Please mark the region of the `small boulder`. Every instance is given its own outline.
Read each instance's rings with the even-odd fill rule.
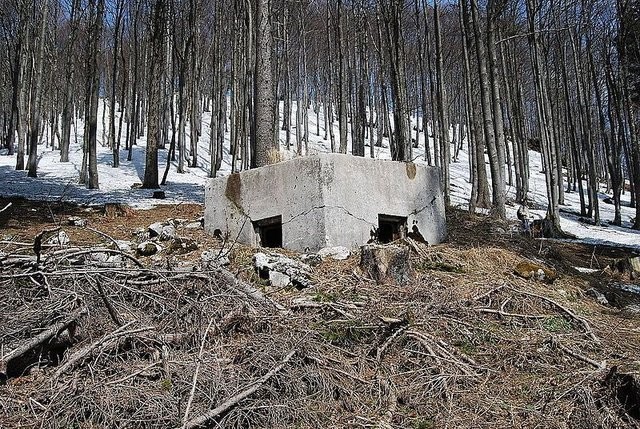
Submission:
[[[164,224],[161,222],[157,222],[148,226],[148,231],[149,235],[151,238],[156,237],[161,235],[163,230]]]
[[[202,252],[200,259],[204,268],[211,268],[217,266],[225,266],[231,264],[228,255],[228,251],[222,251],[218,249],[210,249]]]
[[[123,252],[131,252],[133,247],[133,245],[130,241],[124,240],[116,240],[117,248],[117,250],[119,250]]]
[[[61,230],[48,239],[46,243],[52,245],[58,245],[63,246],[67,245],[70,241],[70,239],[68,235],[65,231]]]
[[[196,241],[192,239],[180,237],[176,237],[170,241],[168,248],[169,252],[174,253],[180,254],[184,254],[189,253],[198,249],[198,245]]]
[[[87,223],[86,219],[76,216],[71,216],[73,217],[69,217],[67,221],[70,226],[85,227]]]
[[[333,247],[326,247],[319,250],[317,254],[320,256],[322,260],[329,258],[336,260],[344,260],[348,258],[351,254],[350,250],[343,246],[335,246]]]
[[[589,296],[593,298],[599,303],[602,305],[608,306],[609,302],[604,294],[600,292],[594,288],[590,288],[585,292],[587,296]]]
[[[152,238],[158,237],[162,241],[167,241],[172,239],[177,238],[177,234],[176,230],[174,226],[167,222],[157,222],[148,226],[149,237]]]
[[[146,241],[141,243],[137,246],[136,251],[139,255],[144,256],[150,256],[155,254],[161,250],[161,246],[158,245],[158,244],[151,241]]]
[[[317,254],[303,254],[300,256],[300,260],[304,263],[312,267],[314,267],[318,265],[322,262],[322,258]]]
[[[309,287],[311,283],[310,277],[311,267],[303,262],[296,261],[283,255],[275,253],[269,255],[258,251],[253,258],[254,266],[262,279],[269,279],[272,285],[281,284],[285,282],[283,275],[288,277],[292,285],[298,289]]]
[[[291,283],[291,279],[288,275],[281,273],[277,271],[269,271],[269,281],[272,286],[281,288],[289,286]]]

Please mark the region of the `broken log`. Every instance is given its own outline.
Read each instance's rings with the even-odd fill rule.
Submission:
[[[3,356],[0,356],[0,379],[8,379],[7,368],[10,367],[11,362],[22,357],[53,338],[57,336],[65,330],[70,329],[75,325],[80,317],[84,314],[86,314],[86,309],[82,308],[75,311],[69,315],[66,319],[51,326],[46,329],[39,334],[24,343]]]
[[[65,363],[59,366],[55,373],[53,374],[52,379],[55,382],[60,376],[80,363],[85,359],[95,350],[100,348],[104,348],[110,345],[119,338],[137,333],[153,330],[153,327],[145,327],[129,330],[124,330],[136,322],[135,320],[129,322],[98,340],[71,354]]]

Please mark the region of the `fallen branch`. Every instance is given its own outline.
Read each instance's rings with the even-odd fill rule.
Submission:
[[[503,284],[492,289],[486,292],[476,296],[472,298],[472,300],[477,301],[481,300],[499,291],[505,287],[507,283],[503,283]]]
[[[66,319],[51,326],[36,336],[28,340],[27,342],[11,351],[5,355],[0,357],[0,374],[6,375],[6,370],[9,362],[24,355],[60,334],[63,331],[74,325],[81,316],[86,313],[86,309],[82,308],[75,311]]]
[[[503,317],[515,317],[527,319],[543,319],[548,316],[542,315],[531,315],[505,312],[501,310],[497,310],[489,308],[479,308],[475,310],[481,313],[497,314]]]
[[[181,427],[184,429],[190,429],[200,427],[236,406],[240,402],[253,394],[272,377],[282,370],[282,369],[291,359],[295,354],[297,350],[293,350],[287,354],[283,360],[266,374],[254,382],[249,385],[241,392],[227,399],[227,400],[217,407],[200,416],[190,420]]]
[[[52,381],[54,382],[63,374],[74,367],[81,362],[96,349],[105,347],[106,346],[113,341],[121,337],[154,329],[153,327],[146,327],[129,330],[124,330],[136,322],[135,320],[125,324],[102,338],[94,342],[70,355],[68,359],[64,364],[60,365],[52,377]]]
[[[116,326],[121,327],[123,324],[122,320],[117,310],[105,292],[103,287],[100,281],[96,281],[95,286],[104,304],[107,309],[109,314],[116,325]],[[91,284],[91,280],[89,276],[85,274],[85,277],[88,283]]]
[[[41,252],[44,238],[49,234],[59,231],[62,228],[57,227],[52,229],[46,229],[37,234],[34,240],[33,247],[33,251],[36,256],[36,263],[39,264],[41,257]]]
[[[195,393],[197,385],[198,377],[201,365],[203,352],[207,337],[214,320],[211,319],[206,329],[202,339],[198,355],[196,361],[197,361],[193,376],[191,389],[190,393],[185,410],[185,413],[183,419],[183,426],[187,424],[189,414]]]
[[[474,360],[462,353],[449,347],[447,343],[423,332],[413,331],[406,331],[407,335],[417,340],[428,350],[433,354],[437,355],[430,346],[430,342],[437,347],[442,357],[454,364],[466,375],[474,377],[480,377],[477,373],[471,369],[471,365],[477,366],[477,364]]]
[[[555,306],[561,310],[565,313],[571,318],[582,324],[585,330],[585,334],[589,336],[593,340],[598,343],[600,343],[599,339],[593,332],[588,322],[584,319],[577,315],[571,310],[555,301],[550,298],[530,292],[520,290],[516,289],[511,289],[516,292],[533,297],[540,299],[549,303]]]
[[[8,209],[8,208],[12,206],[12,202],[9,202],[4,208],[0,209],[0,213],[3,212]]]
[[[581,361],[591,365],[600,370],[606,369],[606,362],[598,362],[586,356],[572,350],[567,347],[561,343],[556,337],[552,337],[550,340],[551,345],[559,349],[569,355]]]
[[[67,254],[61,257],[59,261],[73,257],[80,256],[87,254],[96,253],[109,253],[113,254],[120,255],[130,260],[136,264],[140,268],[144,268],[144,266],[139,260],[125,252],[119,250],[104,248],[93,248],[91,249],[83,250]]]
[[[239,279],[231,272],[221,267],[218,267],[211,272],[218,275],[225,285],[241,293],[255,301],[275,307],[280,313],[288,313],[289,311],[285,307],[264,295],[264,294],[251,285]],[[204,274],[198,274],[190,273],[190,275],[205,279],[209,279],[209,277]]]

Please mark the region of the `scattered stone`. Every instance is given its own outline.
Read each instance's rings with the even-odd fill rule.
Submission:
[[[146,241],[144,242],[139,244],[136,249],[137,253],[142,256],[150,256],[155,254],[161,250],[162,248],[157,243],[150,241]]]
[[[529,261],[523,261],[516,266],[514,270],[515,274],[523,278],[528,279],[532,279],[538,281],[544,282],[551,283],[557,279],[558,275],[556,271],[539,264]]]
[[[335,260],[344,260],[348,258],[351,254],[350,250],[343,246],[337,246],[333,247],[326,247],[319,250],[318,254],[321,258],[323,260],[327,258],[331,258]]]
[[[184,254],[189,253],[198,249],[198,245],[196,241],[192,239],[180,237],[175,237],[177,238],[172,239],[169,244],[168,249],[170,253]]]
[[[204,268],[211,268],[215,266],[225,266],[231,264],[228,255],[228,251],[222,251],[222,252],[218,249],[210,249],[202,252],[201,257],[202,264]]]
[[[314,267],[318,265],[322,262],[322,258],[317,254],[303,254],[300,256],[300,260],[308,265],[312,267]]]
[[[131,252],[133,248],[133,244],[129,241],[123,240],[116,240],[117,248],[119,250],[123,252]]]
[[[405,284],[410,280],[413,271],[410,262],[410,251],[408,247],[396,245],[381,245],[370,244],[361,247],[361,254],[360,267],[366,275],[379,283],[384,283],[390,281],[400,284]]]
[[[640,316],[640,304],[632,304],[624,307],[623,310],[625,313],[636,316]]]
[[[161,222],[157,222],[150,225],[149,224],[148,231],[149,233],[151,238],[156,237],[161,235],[164,227],[164,224]]]
[[[590,288],[585,292],[587,296],[589,296],[593,298],[599,303],[602,305],[608,306],[609,302],[605,295],[594,288]]]
[[[90,257],[92,261],[96,262],[103,266],[111,266],[115,267],[117,266],[121,266],[123,262],[123,259],[121,255],[117,255],[111,254],[104,252],[99,252],[95,253],[92,253]]]
[[[158,190],[153,192],[152,198],[157,199],[164,199],[166,198],[165,191],[161,190]]]
[[[70,226],[85,227],[87,223],[86,219],[77,216],[73,216],[68,218],[68,223]]]
[[[177,234],[176,230],[174,226],[167,222],[157,222],[148,226],[149,237],[152,238],[158,237],[162,241],[166,241],[171,240],[177,238]]]
[[[291,283],[291,279],[288,275],[281,273],[277,271],[269,271],[269,279],[272,286],[281,288],[289,286]]]
[[[199,229],[203,228],[202,223],[200,222],[189,222],[184,225],[185,228],[190,229]]]
[[[61,230],[47,240],[47,244],[54,245],[58,245],[63,246],[67,245],[70,241],[70,239],[68,235],[65,231]]]
[[[275,253],[268,255],[259,251],[253,257],[254,266],[261,278],[269,280],[273,286],[282,285],[285,281],[282,275],[288,276],[289,280],[286,285],[290,284],[299,289],[308,288],[311,284],[310,275],[311,271],[311,267],[303,262],[296,261],[283,255]]]

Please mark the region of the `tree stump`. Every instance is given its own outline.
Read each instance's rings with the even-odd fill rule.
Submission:
[[[370,244],[361,247],[361,255],[360,266],[364,273],[379,283],[387,283],[406,284],[410,279],[413,271],[410,262],[410,252],[408,247],[395,245],[376,245]]]

